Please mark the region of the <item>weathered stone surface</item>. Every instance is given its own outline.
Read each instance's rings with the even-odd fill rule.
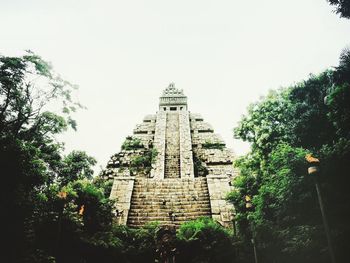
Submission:
[[[140,124],[137,124],[134,130],[133,131],[134,134],[145,134],[152,133],[152,131],[155,131],[155,122],[144,122]]]
[[[212,212],[212,217],[214,218],[223,225],[227,227],[232,227],[233,213],[233,205],[225,200],[226,194],[232,190],[230,184],[230,180],[228,176],[222,175],[207,175],[207,182],[209,191],[210,201]]]
[[[165,157],[165,147],[166,125],[166,112],[164,111],[159,111],[157,115],[155,132],[154,141],[154,147],[156,150],[158,154],[157,155],[156,161],[151,172],[151,177],[160,179],[164,178],[165,164],[164,165]]]
[[[123,224],[124,226],[127,222],[131,201],[131,197],[133,189],[134,183],[135,178],[133,177],[128,176],[126,177],[115,177],[114,180],[110,196],[111,199],[116,201],[115,204],[115,210],[116,220],[118,224]]]
[[[211,132],[205,132],[199,133],[198,130],[194,129],[193,125],[191,128],[193,130],[192,137],[193,144],[202,146],[200,145],[207,143],[218,143],[224,145],[225,145],[225,143],[221,137],[221,136],[215,133]]]
[[[207,185],[206,178],[197,178],[185,179],[179,178],[175,179],[171,178],[161,180],[140,178],[136,179],[131,201],[131,205],[128,220],[128,225],[134,227],[139,227],[149,222],[158,221],[164,225],[175,225],[177,226],[183,222],[203,216],[211,216],[210,202]]]
[[[212,126],[208,123],[203,121],[195,121],[196,119],[196,117],[192,117],[191,122],[192,120],[191,126],[192,130],[195,130],[199,132],[197,133],[207,132],[211,133],[215,131],[214,130]],[[193,115],[192,113],[191,115]],[[197,118],[198,120],[198,117]]]
[[[179,120],[179,113],[175,111],[176,112],[167,112],[166,127],[165,153],[165,161],[164,166],[165,164],[164,178],[180,178],[180,143]]]
[[[144,118],[143,122],[135,127],[133,137],[141,141],[143,148],[131,150],[123,150],[119,153],[112,156],[102,174],[106,178],[115,178],[110,197],[115,200],[116,216],[118,223],[135,227],[139,227],[151,221],[159,221],[163,224],[179,226],[180,223],[203,216],[210,216],[225,226],[232,227],[233,206],[225,200],[226,194],[232,190],[230,182],[237,173],[233,167],[234,154],[231,150],[226,148],[221,136],[215,133],[212,126],[204,121],[202,115],[190,113],[187,109],[187,98],[182,91],[175,88],[174,84],[170,84],[160,97],[159,110],[155,115],[148,115]],[[130,169],[132,160],[137,157],[141,157],[154,148],[157,154],[149,174],[145,173],[136,173]],[[196,178],[194,172],[194,155],[198,158],[207,171],[207,176]]]
[[[192,142],[190,130],[189,116],[189,112],[187,111],[180,111],[179,114],[179,121],[180,143],[180,167],[181,177],[183,178],[188,177],[193,178],[194,176],[193,155],[192,150]]]

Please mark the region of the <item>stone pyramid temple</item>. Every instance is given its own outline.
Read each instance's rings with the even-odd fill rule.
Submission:
[[[163,225],[169,225],[177,227],[184,222],[202,217],[210,217],[227,227],[231,227],[233,218],[233,206],[224,199],[226,195],[231,189],[230,183],[235,175],[233,164],[234,155],[232,151],[225,147],[225,144],[219,135],[215,133],[211,125],[205,122],[201,116],[188,111],[187,99],[182,90],[177,89],[172,82],[163,92],[159,102],[159,109],[156,114],[145,116],[142,123],[137,125],[132,136],[127,137],[120,152],[112,156],[101,176],[113,180],[110,198],[115,200],[116,220],[119,224],[125,224],[131,227],[140,227],[150,222],[156,221]]]

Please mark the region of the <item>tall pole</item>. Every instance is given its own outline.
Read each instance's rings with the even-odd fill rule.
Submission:
[[[255,263],[258,263],[257,251],[254,237],[252,237],[251,241],[253,245],[254,255]]]
[[[62,205],[59,211],[58,218],[57,233],[57,237],[55,250],[55,254],[57,262],[61,262],[61,249],[60,244],[61,246],[62,225],[62,219],[65,206],[65,200],[67,197],[67,192],[62,191],[57,194],[58,198],[61,200],[61,205]]]
[[[55,251],[55,254],[57,262],[61,262],[60,251],[61,250],[60,245],[61,241],[62,223],[62,219],[64,207],[64,203],[62,203],[62,209],[61,207],[58,215],[57,236]]]
[[[257,251],[256,246],[254,235],[255,232],[253,226],[252,222],[249,222],[250,229],[252,237],[251,240],[252,246],[253,244],[254,257],[255,263],[258,263]],[[253,207],[253,205],[251,201],[251,196],[247,195],[245,196],[246,208],[247,210],[251,210]]]
[[[318,181],[318,177],[320,169],[319,168],[320,161],[316,158],[311,155],[312,154],[307,154],[305,157],[307,161],[309,164],[308,170],[308,174],[313,177],[317,193],[319,205],[320,207],[323,223],[326,235],[329,253],[330,253],[331,263],[336,263],[335,256],[331,240],[331,237],[329,228],[323,203],[321,191]]]
[[[332,263],[336,263],[335,256],[333,248],[331,241],[331,239],[329,227],[325,212],[325,211],[322,198],[321,191],[317,178],[314,178],[318,199],[319,204],[322,216],[323,223],[327,239],[328,246],[331,259],[331,261]]]

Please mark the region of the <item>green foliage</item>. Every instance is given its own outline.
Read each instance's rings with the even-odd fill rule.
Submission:
[[[82,105],[71,100],[71,92],[75,87],[57,76],[50,65],[35,54],[30,52],[21,58],[0,56],[0,163],[6,185],[1,193],[1,204],[6,214],[2,235],[4,239],[1,259],[5,262],[81,262],[89,263],[102,262],[154,262],[157,257],[157,238],[160,228],[158,224],[150,224],[141,229],[132,229],[114,224],[113,201],[109,200],[112,183],[101,178],[92,178],[93,173],[92,166],[96,164],[95,159],[81,151],[74,151],[65,156],[62,154],[63,146],[57,142],[55,136],[65,131],[69,126],[75,128],[76,124],[70,115]],[[200,230],[197,239],[188,243],[183,240],[181,253],[190,252],[193,242],[199,242],[199,251],[204,251],[209,255],[209,245],[221,255],[225,253],[225,248],[230,248],[231,241],[219,226],[208,222]],[[148,173],[157,155],[156,149],[145,149],[140,140],[128,137],[123,146],[123,150],[132,150],[141,149],[142,154],[131,160],[130,168]],[[51,103],[61,103],[63,113],[59,114],[47,110]],[[218,256],[211,255],[211,262]],[[219,240],[211,242],[212,237]],[[187,256],[182,256],[184,263]]]
[[[156,250],[156,234],[159,229],[159,225],[155,222],[156,223],[151,223],[140,229],[129,229],[129,240],[127,237],[126,239],[124,252],[127,256],[131,262],[154,262]]]
[[[61,132],[68,124],[75,124],[67,112],[64,117],[48,112],[44,110],[47,105],[54,102],[62,104],[62,109],[69,107],[79,108],[83,107],[79,103],[72,101],[71,92],[76,88],[68,82],[63,80],[54,72],[49,64],[33,53],[29,51],[27,54],[21,57],[10,57],[0,56],[0,133],[6,132],[16,138],[30,138],[34,139],[36,134],[46,135],[47,137],[53,134]]]
[[[245,115],[234,132],[236,137],[252,143],[252,151],[235,162],[241,173],[234,181],[235,190],[226,197],[234,204],[237,213],[235,218],[240,236],[248,246],[252,236],[256,241],[261,262],[327,262],[328,256],[319,208],[313,182],[307,175],[306,154],[311,152],[321,160],[321,170],[320,181],[332,230],[332,235],[339,259],[344,257],[343,251],[349,250],[345,236],[350,234],[350,229],[345,222],[344,215],[350,212],[345,200],[350,198],[346,185],[350,182],[346,175],[350,168],[349,162],[350,154],[350,59],[349,50],[344,50],[341,56],[339,66],[332,70],[328,70],[316,76],[312,75],[306,80],[291,87],[272,92],[266,97],[249,107],[247,117]],[[250,208],[246,200],[247,196],[252,199]]]
[[[92,157],[88,156],[85,152],[81,151],[73,151],[63,158],[59,172],[59,177],[62,185],[66,185],[67,183],[72,181],[84,179],[85,178],[92,179],[93,171],[91,167],[96,164],[96,160]]]
[[[63,132],[70,126],[75,128],[76,124],[70,115],[82,105],[71,100],[71,90],[76,88],[56,75],[49,64],[30,51],[27,55],[18,58],[0,56],[0,161],[6,186],[1,193],[1,204],[6,214],[4,225],[9,226],[4,229],[2,235],[5,241],[3,246],[4,252],[0,258],[5,262],[114,262],[154,262],[155,254],[155,237],[158,226],[152,224],[138,231],[124,227],[116,227],[113,222],[113,201],[109,200],[112,183],[101,178],[92,178],[93,173],[92,166],[96,164],[95,159],[80,151],[74,151],[65,156],[62,154],[63,146],[56,141],[55,135]],[[154,149],[146,149],[141,158],[133,160],[132,165],[137,168],[141,167],[149,169],[157,154]],[[125,149],[144,149],[140,141],[129,137]],[[62,115],[47,110],[50,103],[60,103],[63,109]]]
[[[215,142],[206,141],[206,142],[202,144],[202,147],[205,149],[216,149],[223,150],[225,146],[224,144]]]
[[[156,234],[159,229],[158,223],[151,223],[139,229],[132,229],[125,226],[112,226],[108,231],[98,232],[91,236],[85,237],[83,241],[83,247],[84,253],[82,254],[82,258],[80,262],[86,262],[90,263],[95,262],[117,262],[126,262],[130,263],[143,262],[155,262],[156,242]]]
[[[181,225],[177,233],[179,254],[177,258],[177,262],[233,262],[236,257],[236,252],[232,235],[229,231],[210,218],[201,218],[196,220],[187,222]]]
[[[338,14],[340,14],[340,17],[349,18],[350,18],[350,1],[348,0],[326,0],[330,3],[328,4],[335,6],[335,12]]]
[[[83,218],[84,226],[84,230],[88,233],[95,233],[99,231],[106,229],[112,224],[113,214],[112,215],[113,202],[104,196],[104,189],[99,188],[94,184],[86,180],[78,180],[70,183],[72,187],[77,194],[77,199],[76,197],[75,202],[80,209],[84,206]]]
[[[141,155],[137,155],[132,158],[130,162],[130,170],[133,174],[136,173],[140,173],[149,174],[152,168],[152,165],[155,161],[156,157],[158,153],[157,153],[156,149],[152,148],[153,149],[146,149]]]
[[[113,184],[113,179],[111,179],[107,180],[100,177],[95,177],[93,181],[94,185],[100,189],[104,191],[103,192],[105,198],[109,198]]]
[[[285,90],[275,91],[270,91],[266,98],[257,103],[251,104],[248,109],[248,114],[242,118],[238,126],[234,130],[235,137],[252,143],[252,151],[264,155],[268,154],[275,145],[280,142],[287,142],[294,134],[288,131],[289,127],[288,123],[291,112],[291,106],[288,100],[284,99],[287,97],[289,89]]]
[[[203,231],[208,231],[206,230],[210,229],[210,231],[217,232],[219,236],[220,235],[230,235],[229,231],[221,226],[216,222],[209,218],[204,217],[202,218],[184,223],[181,225],[177,233],[177,237],[181,240],[187,241],[191,241],[200,239],[203,234]]]
[[[75,260],[79,262],[83,259],[81,253],[84,251],[87,240],[93,240],[98,236],[102,236],[111,229],[113,216],[112,211],[113,205],[112,201],[105,197],[102,189],[85,179],[83,180],[73,181],[61,188],[58,184],[54,184],[41,193],[40,197],[37,201],[34,215],[34,232],[36,237],[35,246],[40,248],[44,252],[55,257],[59,262],[70,262],[70,260]],[[92,243],[89,243],[89,249],[98,249],[92,247]],[[67,194],[62,197],[62,193]]]
[[[145,148],[140,139],[134,137],[128,136],[124,142],[123,143],[121,148],[123,149],[121,150],[134,150],[141,149]]]
[[[62,156],[62,145],[56,141],[55,135],[63,132],[70,126],[75,129],[76,125],[70,114],[82,106],[71,99],[71,92],[76,88],[66,81],[62,80],[52,69],[51,65],[30,51],[21,57],[10,57],[0,56],[0,164],[4,172],[3,176],[6,186],[1,193],[1,205],[7,212],[4,225],[12,227],[6,227],[2,235],[5,240],[2,258],[4,262],[68,262],[80,260],[79,248],[83,235],[91,235],[97,232],[110,228],[112,220],[112,204],[103,193],[103,189],[86,180],[91,178],[93,173],[92,166],[97,162],[83,151],[74,151],[66,156]],[[63,111],[61,115],[47,110],[52,103],[62,106]]]

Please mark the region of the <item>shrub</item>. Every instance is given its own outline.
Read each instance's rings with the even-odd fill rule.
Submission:
[[[203,145],[202,143],[202,147],[205,149],[216,149],[223,150],[225,146],[226,145],[222,143],[214,142],[206,141]]]
[[[233,244],[233,238],[232,233],[210,218],[200,218],[196,220],[187,222],[181,225],[177,233],[178,245],[177,244],[178,250],[177,262],[215,262],[232,262],[236,257],[236,250]]]
[[[133,136],[128,136],[124,142],[123,143],[121,147],[122,150],[133,150],[140,149],[144,148],[144,145],[142,143],[140,139],[132,137]]]
[[[133,157],[130,162],[130,170],[132,173],[136,173],[141,172],[145,174],[147,174],[151,171],[152,167],[152,165],[155,161],[156,155],[157,157],[157,153],[156,149],[148,149],[141,154],[143,155],[138,155]]]

